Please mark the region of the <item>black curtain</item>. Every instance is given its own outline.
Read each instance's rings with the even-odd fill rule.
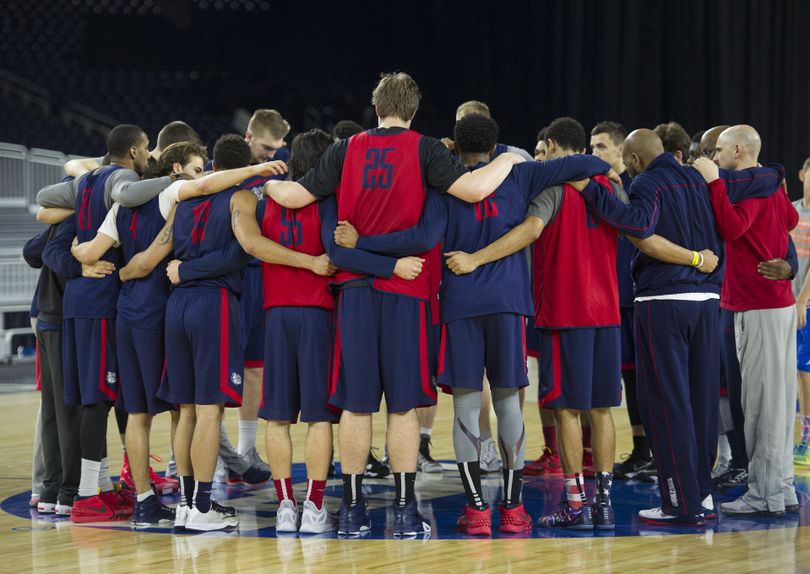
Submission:
[[[675,119],[691,134],[715,125],[749,123],[758,130],[763,139],[762,162],[780,161],[788,168],[788,187],[795,198],[802,193],[795,174],[810,152],[808,109],[810,90],[810,42],[805,28],[810,21],[810,1],[678,0],[663,1],[631,0],[595,2],[587,0],[545,1],[521,3],[466,2],[467,9],[438,2],[431,19],[454,23],[452,37],[439,33],[433,40],[434,50],[459,66],[444,66],[428,79],[440,87],[434,93],[425,86],[426,100],[436,100],[446,117],[444,130],[452,127],[452,111],[459,102],[475,97],[488,102],[506,137],[529,148],[538,130],[558,116],[575,116],[588,129],[601,120],[617,120],[631,130]]]
[[[810,22],[810,0],[533,0],[496,2],[491,0],[314,2],[270,0],[270,11],[253,12],[205,9],[197,2],[182,3],[182,16],[125,16],[86,10],[91,21],[80,58],[87,67],[143,68],[201,70],[198,81],[189,87],[188,99],[210,109],[278,107],[298,130],[347,116],[372,122],[368,109],[370,94],[380,71],[406,70],[416,78],[425,97],[413,127],[436,137],[451,133],[456,105],[467,99],[486,100],[502,128],[502,141],[532,149],[537,131],[556,117],[568,114],[580,120],[588,130],[600,120],[616,120],[632,130],[675,119],[691,134],[718,124],[751,123],[763,138],[762,161],[780,161],[788,167],[791,195],[801,193],[794,174],[810,151],[807,96],[810,92],[810,44],[806,30]],[[230,80],[204,83],[202,70],[228,69]]]

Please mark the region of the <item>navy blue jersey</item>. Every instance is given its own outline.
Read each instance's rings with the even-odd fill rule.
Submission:
[[[170,289],[170,283],[166,275],[166,267],[170,257],[167,257],[157,265],[151,273],[145,277],[124,283],[120,290],[117,309],[119,314],[127,319],[139,328],[162,329],[166,303]],[[129,262],[137,253],[146,250],[161,230],[165,222],[160,210],[159,197],[155,198],[136,208],[119,207],[116,219],[116,224],[125,263]]]
[[[496,313],[515,313],[532,316],[533,310],[528,262],[523,252],[517,252],[509,256],[480,267],[471,273],[457,276],[443,265],[440,293],[441,319],[444,324],[463,318]],[[525,164],[519,164],[493,193],[482,201],[471,204],[452,197],[447,198],[447,225],[445,233],[444,252],[461,251],[473,253],[495,241],[523,221],[529,203],[543,188],[533,184],[532,174],[537,170],[519,169]]]
[[[712,273],[705,274],[689,266],[668,264],[637,252],[633,258],[633,273],[636,297],[698,292],[719,293],[724,271],[723,243],[718,236],[706,182],[694,168],[680,165],[670,153],[663,153],[653,160],[645,171],[635,177],[630,187],[630,204],[623,204],[613,196],[595,188],[585,189],[583,196],[602,218],[621,232],[638,237],[645,238],[655,233],[677,244],[697,249],[710,249],[720,257],[720,263]],[[779,168],[751,168],[738,172],[720,170],[720,178],[725,181],[732,202],[745,198],[766,196],[775,192],[774,181],[779,181]]]
[[[234,239],[231,222],[230,200],[240,188],[234,187],[222,192],[181,202],[176,209],[174,224],[174,247],[175,257],[183,262],[192,260],[228,247]],[[225,288],[237,296],[242,293],[242,271],[238,270],[217,276],[186,281],[175,288],[203,287]]]
[[[435,245],[441,235],[444,220],[444,251],[462,251],[470,253],[480,250],[501,237],[524,220],[528,205],[543,189],[567,181],[587,178],[608,171],[609,165],[594,156],[578,155],[545,162],[527,162],[515,165],[510,174],[494,192],[482,201],[472,204],[450,197],[444,201],[436,194],[428,194],[427,210],[417,226],[391,234],[363,237],[358,241],[357,248],[394,255],[409,255],[421,252],[417,250],[403,250],[404,246],[419,248]],[[507,257],[480,267],[470,274],[456,276],[444,265],[440,295],[442,323],[447,323],[464,318],[496,313],[516,313],[529,316],[533,313],[528,264],[525,254],[518,252]]]
[[[67,283],[64,294],[64,318],[115,318],[116,308],[120,285],[118,274],[122,261],[120,249],[109,249],[101,258],[112,263],[116,266],[115,272],[101,279],[80,277],[70,279]],[[104,220],[108,211],[105,195],[105,184],[110,175],[122,167],[112,165],[101,167],[81,177],[75,205],[76,215],[76,234],[79,244],[93,239]]]

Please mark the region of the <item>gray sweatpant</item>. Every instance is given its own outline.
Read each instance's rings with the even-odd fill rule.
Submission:
[[[742,405],[745,417],[744,429],[749,465],[748,491],[744,496],[745,502],[760,510],[783,511],[786,505],[797,505],[797,498],[794,487],[793,456],[793,429],[796,398],[796,315],[795,306],[776,309],[754,310],[734,313],[736,346],[742,374]]]

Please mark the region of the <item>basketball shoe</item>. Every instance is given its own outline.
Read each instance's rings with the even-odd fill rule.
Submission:
[[[615,527],[615,516],[613,508],[609,501],[610,500],[599,499],[595,499],[590,508],[594,528],[600,530],[613,530]]]
[[[371,529],[371,523],[369,515],[367,511],[367,503],[366,499],[361,499],[354,506],[349,506],[342,502],[339,511],[339,516],[338,535],[358,536]]]
[[[518,506],[513,508],[508,508],[504,505],[500,505],[500,531],[506,533],[520,533],[532,530],[532,522],[531,517],[526,513],[523,503]]]
[[[99,495],[104,501],[118,512],[127,516],[131,516],[134,511],[134,497],[131,496],[131,492],[115,490],[101,492]]]
[[[417,464],[417,470],[426,473],[438,473],[442,472],[441,464],[433,459],[430,453],[430,449],[431,441],[429,435],[421,435],[419,452]]]
[[[481,471],[486,472],[495,472],[500,471],[502,467],[501,462],[498,456],[498,451],[495,442],[492,437],[481,441],[480,466]]]
[[[614,464],[613,474],[615,479],[636,479],[640,473],[651,471],[655,471],[654,463],[651,456],[644,456],[634,449],[629,455],[626,454],[622,456],[627,458],[620,463]]]
[[[238,526],[239,522],[238,517],[229,515],[222,507],[216,507],[212,500],[212,505],[209,511],[204,513],[199,511],[196,507],[190,509],[185,524],[185,530],[204,531],[224,530]]]
[[[267,482],[271,476],[270,470],[263,470],[256,466],[250,466],[244,473],[240,474],[228,468],[228,473],[227,484],[232,485],[238,485],[255,486]]]
[[[671,515],[664,512],[660,506],[655,508],[642,510],[637,513],[642,523],[660,526],[705,526],[705,519],[703,515]]]
[[[337,528],[337,523],[334,515],[328,512],[325,503],[320,510],[313,502],[306,500],[303,504],[303,510],[301,514],[301,522],[299,532],[305,534],[319,534],[327,532],[334,532]]]
[[[279,503],[276,516],[276,532],[298,532],[298,508],[295,502],[289,499],[285,499],[280,502]]]
[[[176,516],[175,509],[170,508],[160,503],[156,495],[151,495],[145,500],[141,502],[136,501],[134,512],[132,516],[131,525],[136,528],[143,528],[162,524],[166,525],[174,523]]]
[[[469,535],[483,535],[487,536],[491,535],[491,509],[488,507],[482,510],[478,510],[466,505],[456,524],[458,532]]]
[[[593,522],[590,505],[584,504],[581,508],[577,509],[572,508],[565,499],[560,504],[557,512],[540,517],[537,522],[537,526],[543,528],[561,528],[575,530],[593,530]]]
[[[76,500],[73,505],[70,517],[71,522],[82,523],[112,521],[126,520],[132,513],[125,514],[102,498],[100,495],[90,497]]]
[[[385,478],[390,475],[390,469],[383,461],[379,460],[375,457],[372,449],[369,453],[366,466],[364,472],[364,478]]]
[[[432,529],[429,521],[421,515],[418,511],[416,500],[412,500],[404,505],[393,504],[393,533],[395,537],[410,537],[425,534],[429,535]]]
[[[523,475],[534,476],[555,476],[562,475],[563,472],[559,455],[558,453],[553,453],[548,447],[544,447],[542,455],[536,460],[528,464],[524,468]]]

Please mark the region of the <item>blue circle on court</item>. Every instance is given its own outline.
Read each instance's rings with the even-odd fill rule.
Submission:
[[[617,480],[613,481],[612,500],[616,518],[616,529],[611,531],[570,531],[562,529],[550,530],[536,527],[531,531],[520,535],[500,533],[497,528],[499,522],[498,503],[502,496],[502,479],[500,473],[490,473],[482,478],[483,497],[492,505],[493,538],[530,538],[648,536],[697,533],[711,531],[719,533],[796,527],[810,524],[810,477],[796,476],[795,483],[801,507],[799,513],[787,513],[782,517],[730,517],[718,512],[717,520],[708,521],[706,527],[665,527],[645,525],[637,517],[638,510],[660,506],[658,488],[656,483]],[[454,539],[477,538],[457,533],[455,524],[466,503],[456,464],[444,460],[442,473],[418,475],[416,490],[420,512],[433,524],[432,539]],[[272,481],[252,488],[215,483],[212,496],[222,503],[237,507],[241,524],[231,535],[258,537],[275,537],[276,496]],[[375,539],[393,538],[390,528],[393,519],[391,507],[394,496],[394,480],[390,477],[385,479],[365,479],[362,491],[369,502],[372,530],[362,538]],[[524,483],[524,506],[535,522],[541,514],[553,513],[562,498],[563,486],[561,477],[526,477]],[[19,518],[33,520],[37,523],[31,529],[69,521],[67,517],[40,514],[28,506],[30,490],[11,496],[0,503],[0,509]],[[328,480],[325,501],[330,510],[337,511],[342,491],[342,481],[338,478]],[[306,470],[303,463],[293,464],[293,480],[295,493],[299,500],[303,499],[306,486]],[[106,522],[77,525],[112,530],[132,530],[128,522]],[[740,496],[743,490],[738,488],[714,494],[715,506]],[[145,528],[138,531],[174,534],[173,528]],[[160,497],[167,506],[177,504],[180,495]],[[586,480],[586,490],[590,500],[593,496],[594,480]],[[337,537],[336,533],[326,533],[318,537]]]

